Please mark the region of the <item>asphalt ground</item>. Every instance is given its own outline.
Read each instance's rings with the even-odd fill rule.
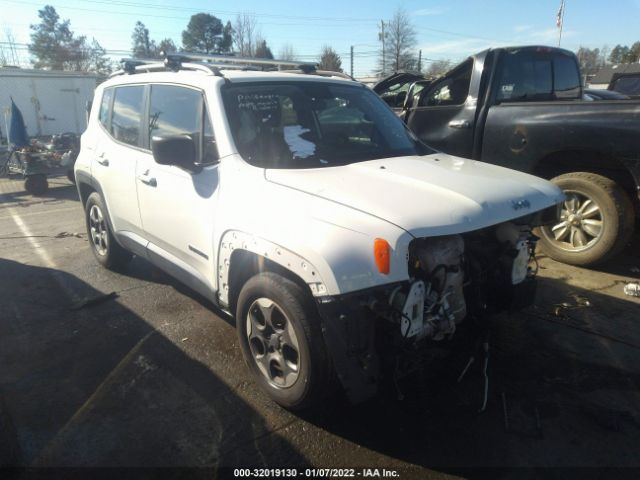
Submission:
[[[20,179],[0,178],[0,466],[15,476],[42,471],[64,476],[80,467],[123,467],[107,476],[122,478],[123,471],[150,478],[200,475],[204,478],[233,477],[233,468],[355,468],[356,479],[374,468],[396,471],[400,478],[478,477],[493,471],[492,478],[531,478],[578,473],[581,478],[638,478],[640,469],[640,299],[623,295],[623,283],[639,279],[640,255],[638,236],[621,256],[597,271],[565,266],[540,256],[538,302],[523,312],[492,318],[488,403],[485,412],[477,413],[483,401],[482,361],[475,361],[460,383],[456,381],[472,350],[442,357],[365,404],[352,406],[338,398],[315,411],[295,415],[275,405],[257,389],[242,359],[232,320],[205,300],[137,257],[120,274],[102,269],[92,257],[85,230],[83,212],[74,186],[63,176],[53,176],[46,196],[28,196]],[[80,478],[92,478],[99,470],[81,470]]]

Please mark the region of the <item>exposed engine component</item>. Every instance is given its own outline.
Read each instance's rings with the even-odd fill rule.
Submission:
[[[395,320],[400,323],[400,335],[405,339],[419,340],[425,338],[440,340],[455,333],[457,325],[470,313],[479,318],[485,313],[528,305],[534,299],[535,283],[530,281],[534,275],[529,265],[534,253],[535,239],[528,226],[508,222],[497,226],[468,234],[416,239],[410,245],[408,258],[411,283],[395,287],[389,296],[388,303]]]
[[[536,283],[534,279],[536,272],[529,267],[530,261],[535,261],[535,248],[537,238],[532,234],[529,226],[507,222],[490,229],[486,229],[465,235],[465,254],[466,280],[470,285],[465,294],[472,311],[478,315],[526,307],[532,303],[535,297]]]
[[[458,235],[414,240],[410,249],[409,256],[410,275],[415,279],[408,291],[399,286],[390,297],[389,302],[394,311],[401,312],[401,333],[404,338],[431,338],[438,341],[455,332],[456,326],[466,317],[466,305],[463,292],[464,272],[463,264],[464,240]]]
[[[516,225],[512,223],[502,223],[496,229],[496,238],[502,244],[508,244],[511,248],[510,254],[504,256],[501,259],[503,263],[511,264],[510,273],[511,284],[516,285],[525,280],[528,274],[528,266],[531,255],[530,248],[530,231],[528,227]]]

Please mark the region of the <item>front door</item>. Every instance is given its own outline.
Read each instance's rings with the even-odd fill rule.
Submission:
[[[473,63],[470,59],[461,65],[446,76],[423,91],[417,105],[410,109],[406,117],[407,124],[418,136],[422,141],[435,149],[450,154],[469,158],[472,152],[474,124],[476,105],[475,101],[468,101]]]
[[[214,163],[216,156],[212,129],[205,107],[203,94],[198,90],[180,86],[155,84],[150,86],[148,140],[150,146],[153,137],[189,135],[196,144],[197,156],[203,167],[191,170],[172,165],[161,165],[155,162],[151,152],[146,152],[136,167],[136,184],[143,228],[146,238],[151,242],[148,246],[151,261],[164,262],[168,261],[181,271],[171,271],[174,275],[200,292],[202,285],[194,285],[191,277],[196,276],[210,289],[215,285],[211,274],[215,258],[212,234],[219,190],[218,165]]]

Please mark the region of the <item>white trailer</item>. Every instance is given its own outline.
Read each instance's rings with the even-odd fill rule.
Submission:
[[[86,119],[85,108],[86,102],[92,99],[97,77],[95,74],[79,72],[68,72],[26,69],[11,67],[0,67],[0,133],[3,139],[7,139],[7,127],[9,119],[10,97],[14,100],[23,115],[29,136],[44,136],[69,132],[80,134],[86,129]]]

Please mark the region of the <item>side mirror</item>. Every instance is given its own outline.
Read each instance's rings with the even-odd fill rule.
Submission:
[[[151,146],[153,157],[156,163],[163,165],[174,165],[191,170],[196,169],[196,148],[195,143],[192,138],[187,135],[178,135],[162,137],[156,136],[152,137]]]

